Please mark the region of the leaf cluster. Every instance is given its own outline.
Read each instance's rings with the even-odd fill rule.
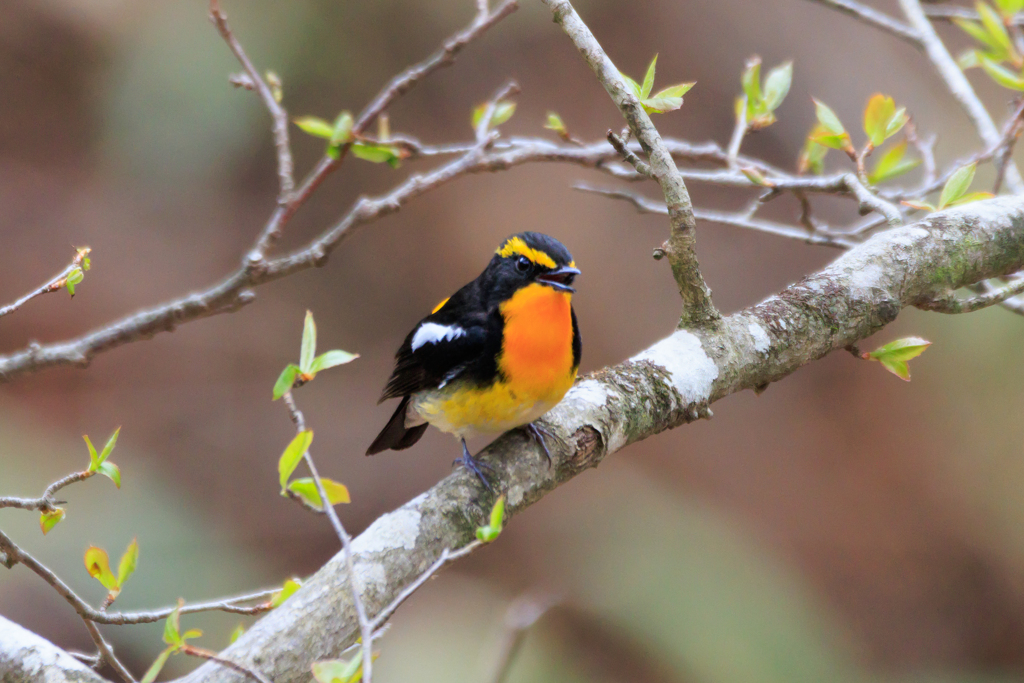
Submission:
[[[993,193],[981,191],[968,193],[967,191],[972,183],[976,170],[976,163],[970,163],[958,169],[946,182],[941,192],[937,207],[927,202],[904,201],[903,204],[920,210],[931,211],[939,210],[993,197]]]
[[[695,82],[677,84],[664,89],[652,95],[658,54],[656,54],[649,65],[642,84],[638,83],[628,76],[620,72],[621,76],[639,100],[641,105],[648,114],[657,113],[663,113],[680,109],[683,103],[683,96],[694,86]]]
[[[874,351],[862,354],[862,358],[880,362],[884,368],[904,381],[910,381],[910,374],[907,361],[921,355],[932,343],[919,337],[908,337],[895,340],[878,348]]]
[[[99,547],[91,546],[87,549],[84,555],[84,563],[88,573],[99,581],[109,592],[106,601],[108,605],[114,601],[120,593],[125,583],[135,571],[138,563],[139,547],[137,539],[133,539],[120,559],[116,576],[111,569],[107,552]]]
[[[792,61],[786,62],[770,70],[761,86],[761,58],[755,54],[747,62],[741,77],[743,96],[736,100],[737,117],[744,116],[748,130],[759,130],[773,124],[777,119],[774,112],[782,103],[789,91],[792,83],[793,67]]]
[[[1016,47],[1008,29],[1015,15],[1024,8],[1024,0],[996,0],[994,7],[983,1],[979,0],[975,6],[980,22],[961,18],[953,18],[954,23],[977,42],[980,47],[966,51],[960,55],[958,61],[962,69],[980,67],[998,84],[1011,90],[1024,91],[1024,59]]]
[[[300,359],[298,364],[288,364],[279,376],[274,386],[273,393],[273,400],[277,400],[294,387],[312,380],[320,371],[351,362],[360,356],[337,349],[316,356],[316,326],[312,313],[307,310],[305,319],[300,349]]]

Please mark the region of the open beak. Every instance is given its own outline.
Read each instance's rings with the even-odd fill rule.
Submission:
[[[568,266],[564,266],[555,270],[537,275],[536,280],[552,287],[557,290],[572,292],[576,291],[572,286],[575,276],[580,274],[580,270],[576,268]]]

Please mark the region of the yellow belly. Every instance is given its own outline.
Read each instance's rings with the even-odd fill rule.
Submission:
[[[571,295],[540,284],[531,284],[519,290],[499,308],[505,322],[502,349],[498,359],[499,376],[491,386],[483,387],[455,382],[440,389],[423,392],[414,396],[406,424],[425,421],[443,431],[467,438],[476,434],[496,434],[524,425],[540,417],[558,403],[573,384],[577,373],[572,350]]]
[[[441,389],[422,392],[414,396],[410,409],[419,419],[407,420],[407,424],[425,421],[442,431],[453,434],[460,438],[470,438],[477,435],[498,434],[534,421],[557,404],[573,384],[576,372],[565,376],[558,386],[549,387],[542,395],[518,393],[508,382],[498,382],[486,388],[455,383]]]

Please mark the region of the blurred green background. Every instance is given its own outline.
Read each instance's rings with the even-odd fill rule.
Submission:
[[[871,344],[914,333],[934,341],[907,384],[847,354],[834,354],[755,396],[748,392],[717,403],[714,418],[638,444],[563,487],[514,520],[498,542],[442,573],[402,608],[379,647],[378,681],[477,681],[491,667],[506,607],[524,591],[554,593],[562,599],[531,631],[509,680],[748,683],[810,681],[999,681],[1024,679],[1024,321],[998,309],[955,318],[909,310]],[[316,436],[321,471],[348,484],[354,502],[338,509],[353,532],[438,481],[458,451],[449,437],[430,432],[416,448],[365,459],[362,453],[394,407],[375,405],[395,348],[424,311],[479,272],[502,237],[523,229],[546,231],[568,244],[583,272],[575,302],[585,343],[584,371],[622,360],[671,331],[680,306],[668,268],[649,257],[666,233],[665,220],[570,189],[574,180],[608,181],[580,168],[537,165],[452,182],[352,236],[324,267],[260,288],[255,305],[98,356],[88,371],[60,368],[0,386],[0,493],[27,496],[88,461],[81,434],[101,442],[118,424],[122,490],[99,478],[67,489],[68,518],[44,539],[32,514],[5,509],[0,526],[96,604],[103,596],[80,559],[90,542],[118,555],[135,535],[141,546],[140,568],[116,604],[128,610],[241,592],[312,572],[337,550],[330,528],[278,495],[275,460],[293,433],[284,407],[269,400],[282,365],[296,359],[304,310],[316,314],[322,347],[360,352],[361,360],[321,376],[297,395]],[[93,247],[93,267],[75,299],[49,295],[0,322],[0,349],[69,338],[146,305],[208,285],[236,265],[275,204],[276,178],[268,118],[254,95],[230,88],[226,76],[239,70],[198,0],[0,0],[0,300],[12,300],[66,264],[73,244]],[[682,110],[656,119],[665,135],[727,143],[742,62],[756,52],[770,65],[795,59],[794,86],[774,126],[749,138],[743,150],[790,169],[813,118],[812,94],[826,100],[852,128],[870,94],[881,90],[907,105],[922,133],[937,132],[940,162],[980,149],[973,130],[920,55],[902,43],[803,0],[578,0],[578,8],[621,69],[637,76],[658,51],[659,83],[697,80]],[[257,65],[280,73],[290,114],[331,117],[343,108],[358,111],[390,76],[433,50],[472,16],[471,0],[349,2],[225,0],[231,23]],[[577,137],[597,140],[622,120],[540,2],[521,0],[523,8],[391,108],[392,128],[431,143],[470,140],[469,111],[511,76],[522,85],[518,111],[502,133],[541,136],[545,111],[557,110]],[[835,251],[712,225],[699,227],[701,263],[723,311],[747,306],[834,258]],[[290,226],[281,248],[297,246],[333,221],[360,195],[381,192],[429,162],[408,163],[398,170],[349,159]],[[0,613],[67,647],[91,647],[73,611],[33,574],[0,569]],[[132,669],[141,673],[161,647],[159,626],[104,628]],[[239,618],[215,615],[184,620],[207,631],[196,644],[219,650]],[[740,206],[750,198],[695,184],[689,189],[699,207]],[[323,145],[293,130],[299,172],[314,164]],[[837,224],[854,219],[852,203],[821,200],[820,216]],[[972,75],[998,120],[1007,111],[1004,95]],[[797,205],[783,197],[765,214],[792,221]],[[967,45],[954,30],[942,30],[955,49]],[[168,674],[194,665],[177,658]]]

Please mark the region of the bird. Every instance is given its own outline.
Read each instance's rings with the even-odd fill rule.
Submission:
[[[435,307],[432,312],[414,326],[395,355],[395,367],[377,404],[396,397],[402,399],[392,416],[365,453],[369,456],[389,449],[402,450],[414,445],[430,425],[460,440],[463,454],[453,462],[473,472],[489,491],[492,488],[482,469],[494,469],[471,455],[465,439],[483,435],[496,435],[522,426],[541,447],[550,465],[551,460],[545,437],[551,433],[532,423],[560,402],[576,380],[582,351],[581,337],[571,300],[574,280],[581,273],[567,248],[556,239],[542,233],[526,231],[509,236],[498,248],[481,274]]]

